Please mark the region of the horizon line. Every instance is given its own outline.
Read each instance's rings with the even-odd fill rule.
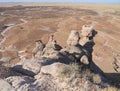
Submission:
[[[120,1],[119,3],[117,2],[15,2],[17,1],[11,2],[7,2],[3,1],[1,2],[0,0],[0,3],[77,3],[81,4],[79,3],[84,4],[120,4]]]

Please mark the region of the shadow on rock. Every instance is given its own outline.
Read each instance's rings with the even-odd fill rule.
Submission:
[[[21,75],[26,75],[32,77],[36,75],[35,73],[29,70],[23,68],[22,65],[17,65],[15,66],[11,69],[17,72],[23,74]]]

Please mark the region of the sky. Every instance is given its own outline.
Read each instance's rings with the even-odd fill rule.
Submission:
[[[120,3],[120,0],[0,0],[0,2],[77,2],[90,3]]]

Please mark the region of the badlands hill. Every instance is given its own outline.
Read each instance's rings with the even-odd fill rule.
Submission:
[[[56,41],[60,48],[64,49],[68,46],[67,41],[71,32],[71,31],[75,30],[79,35],[79,44],[87,51],[89,55],[88,60],[89,58],[89,62],[85,60],[85,64],[86,64],[91,68],[87,68],[93,70],[99,74],[108,81],[115,84],[120,85],[120,35],[119,37],[120,31],[120,8],[119,4],[108,5],[100,4],[95,5],[91,4],[36,4],[36,5],[20,3],[13,3],[15,4],[7,3],[9,4],[0,3],[1,5],[0,6],[6,6],[4,7],[0,7],[0,60],[3,68],[7,66],[7,67],[14,68],[15,72],[17,68],[13,67],[21,63],[24,69],[28,68],[24,65],[30,65],[34,63],[31,60],[35,59],[36,49],[34,50],[36,47],[35,43],[40,40],[41,40],[44,46],[47,45],[50,35],[54,35],[54,40]],[[41,68],[41,64],[38,64],[39,62],[41,63],[41,61],[36,61],[35,66],[36,68],[32,68],[32,72],[27,69],[27,75],[31,75],[32,73],[32,77],[36,75],[37,79],[42,80],[35,74],[39,74],[39,68]],[[85,37],[85,39],[81,32],[84,31],[84,27],[88,27],[88,30],[94,30],[94,32],[92,32],[92,38],[90,35]],[[37,83],[38,80],[34,81],[32,81],[36,79],[31,79],[27,78],[25,79],[31,82],[29,85],[32,84],[32,86]],[[13,79],[15,79],[13,76],[13,78],[9,77],[5,78],[9,83],[13,82],[14,83]],[[58,69],[53,67],[57,65],[61,65],[62,64],[58,63],[55,64],[48,65],[48,66],[52,65],[53,69]],[[57,57],[56,53],[54,56],[50,57],[47,56],[47,59],[53,60],[55,55]],[[46,55],[44,58],[43,54],[41,59],[41,55],[39,60],[41,60],[45,59],[46,61]],[[18,69],[17,71],[18,73],[11,72],[14,74],[16,74],[20,76]],[[16,79],[21,79],[22,80],[26,78],[24,78],[25,77],[21,78],[16,77]],[[47,74],[44,79],[43,80],[47,78],[50,79]],[[45,75],[40,73],[40,76],[40,77],[44,77],[44,76],[41,75]],[[43,67],[43,74],[46,70]],[[54,80],[57,78],[52,75]],[[61,62],[66,64],[67,60],[66,62],[63,61]],[[24,64],[23,60],[27,60]],[[4,73],[3,69],[0,73]],[[73,59],[75,59],[70,57],[69,60]],[[79,61],[77,65],[79,68]],[[67,67],[71,65],[68,63]],[[72,50],[73,53],[76,50]],[[75,60],[72,60],[73,64]],[[38,84],[41,86],[41,83]],[[51,68],[49,66],[48,69]],[[7,70],[7,68],[4,69]],[[51,54],[51,49],[50,52]],[[24,73],[23,69],[22,70]]]

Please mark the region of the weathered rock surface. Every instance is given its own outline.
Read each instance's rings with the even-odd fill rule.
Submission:
[[[17,75],[21,76],[21,74],[16,72],[11,69],[13,68],[7,67],[5,66],[0,63],[0,78],[6,78],[7,77],[16,75],[17,77]]]
[[[93,30],[93,26],[89,25],[83,25],[82,28],[81,32],[81,36],[85,37],[89,37],[93,36],[92,33]]]
[[[74,30],[72,30],[69,36],[67,41],[67,45],[72,45],[74,46],[80,43],[79,42],[80,37],[78,32]]]
[[[34,77],[37,79],[33,84],[37,83],[38,87],[37,88],[41,87],[42,91],[46,91],[47,90],[43,90],[45,89],[49,90],[48,89],[51,91],[51,90],[56,91],[69,91],[73,90],[78,91],[83,91],[87,89],[89,91],[89,90],[93,90],[94,91],[94,90],[98,91],[100,90],[98,86],[96,85],[94,85],[89,81],[84,78],[86,76],[84,75],[83,75],[84,77],[82,78],[81,78],[77,75],[80,73],[76,72],[80,69],[77,68],[77,65],[68,65],[61,63],[53,63],[53,64],[45,66],[44,65],[41,69],[41,73],[38,74]],[[43,88],[44,86],[44,89]]]
[[[43,52],[42,53],[44,46],[44,45],[41,40],[37,40],[39,41],[36,41],[36,45],[32,52],[33,54],[33,58],[41,56]]]
[[[79,42],[83,47],[87,42],[89,42],[89,38],[87,37],[82,37]]]
[[[82,28],[80,35],[80,39],[81,38],[79,42],[83,47],[87,42],[89,42],[90,39],[89,38],[93,36],[93,27],[90,25],[83,25]]]
[[[85,64],[89,64],[88,57],[85,55],[83,55],[80,60],[81,62]]]
[[[31,76],[33,76],[39,73],[41,68],[41,64],[38,60],[32,59],[31,60],[25,59],[27,60],[23,60],[18,63],[14,66],[13,65],[13,70],[17,71],[24,74]]]
[[[25,76],[10,76],[12,77],[8,77],[6,80],[10,83],[11,83],[12,87],[16,88],[15,89],[15,91],[29,91],[29,88],[31,84],[34,80],[32,78]]]
[[[81,62],[85,63],[85,64],[89,64],[89,61],[88,58],[87,59],[88,55],[85,53],[84,48],[79,44],[80,37],[78,32],[74,30],[74,31],[71,31],[70,35],[69,36],[67,41],[67,46],[66,49],[69,53],[72,54],[77,60],[80,60]],[[81,58],[82,56],[85,56],[85,57],[82,58],[82,61],[81,61]],[[84,59],[84,61],[86,60],[86,63],[85,62],[83,62],[83,59]],[[87,57],[85,58],[85,57]],[[86,55],[86,56],[85,55]]]
[[[2,79],[0,79],[0,91],[16,91],[8,82]]]
[[[50,36],[48,41],[44,48],[42,41],[38,41],[36,42],[36,46],[33,50],[33,58],[31,59],[27,59],[26,57],[22,56],[20,56],[20,62],[19,62],[12,67],[12,70],[17,73],[20,73],[18,74],[5,76],[5,78],[8,83],[7,86],[10,82],[11,86],[12,87],[8,86],[8,88],[14,88],[15,91],[101,91],[102,88],[101,87],[100,89],[98,83],[102,87],[102,86],[107,87],[107,85],[101,85],[102,81],[103,83],[104,81],[102,78],[103,75],[101,75],[97,74],[97,77],[95,72],[91,70],[90,65],[90,61],[89,57],[91,56],[92,51],[87,50],[93,47],[89,46],[83,46],[79,44],[80,38],[81,37],[78,31],[72,30],[68,38],[67,42],[67,46],[63,48],[60,47],[54,39],[53,37],[55,37],[52,35]],[[82,40],[86,44],[91,39],[89,39],[92,35],[92,28],[89,26],[83,26],[82,34],[81,35],[85,38],[89,40],[87,41]],[[97,69],[98,68],[94,69],[97,70]],[[1,87],[0,90],[2,89]]]
[[[49,38],[48,42],[43,50],[43,55],[41,56],[45,57],[49,57],[53,55],[58,53],[58,52],[61,48],[60,47],[53,38],[54,36],[55,35],[51,35]]]

